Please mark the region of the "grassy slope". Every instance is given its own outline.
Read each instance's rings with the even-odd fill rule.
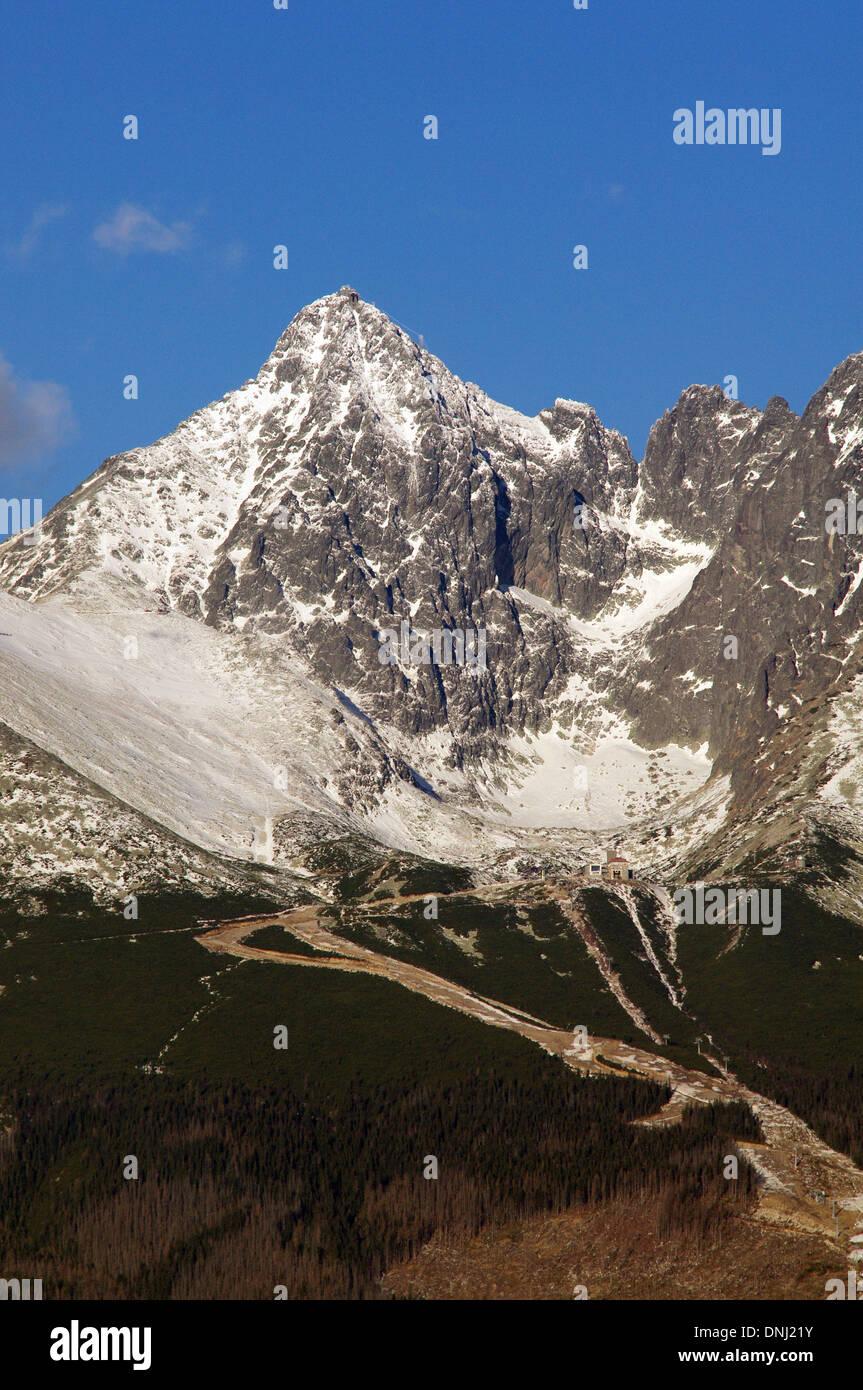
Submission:
[[[348,911],[342,913],[336,929],[350,939],[397,958],[417,964],[491,998],[528,1011],[562,1029],[585,1023],[591,1032],[616,1036],[631,1027],[631,1021],[604,983],[580,936],[553,906],[541,903],[529,908],[508,903],[489,905],[469,896],[438,900],[438,920],[426,920],[422,902],[404,904],[397,912],[363,915]],[[466,943],[461,947],[452,936]]]
[[[339,1088],[350,1079],[415,1075],[445,1058],[455,1067],[530,1046],[384,981],[213,957],[193,941],[199,920],[247,915],[274,906],[264,899],[202,899],[192,895],[140,900],[138,922],[125,922],[121,912],[93,909],[83,895],[50,899],[48,914],[26,919],[0,909],[0,1076],[22,1064],[74,1075],[133,1067],[155,1061],[167,1040],[183,1029],[167,1055],[168,1065],[194,1074],[270,1081],[280,1068],[295,1080],[303,1069]],[[687,985],[686,1008],[697,1016],[697,1025],[672,1008],[620,903],[595,889],[584,893],[585,909],[630,994],[672,1043],[662,1050],[686,1065],[700,1065],[693,1035],[706,1029],[732,1057],[797,1058],[812,1071],[859,1061],[863,1020],[863,931],[819,908],[799,890],[783,891],[782,931],[773,938],[747,928],[731,950],[732,930],[723,926],[682,927],[679,934],[679,960]],[[550,904],[489,906],[466,895],[440,901],[437,921],[424,918],[423,903],[405,904],[397,915],[377,913],[365,923],[354,914],[346,934],[557,1024],[649,1044],[607,989],[578,934]],[[276,927],[256,934],[255,943],[303,952],[303,945]],[[273,1026],[286,1024],[291,1040],[287,1055],[272,1048]],[[659,953],[664,945],[640,905],[640,914]],[[410,884],[415,891],[440,886],[433,868],[431,879]],[[364,890],[380,891],[380,883],[363,881]],[[211,976],[213,996],[201,981]]]
[[[359,1078],[372,1085],[403,1078],[454,1076],[485,1062],[508,1060],[528,1072],[536,1061],[536,1048],[516,1035],[490,1028],[385,981],[353,975],[239,961],[210,954],[193,940],[200,919],[247,915],[272,906],[263,901],[199,899],[193,896],[141,902],[138,923],[125,922],[121,913],[84,907],[84,899],[55,899],[47,916],[24,918],[0,914],[0,1026],[0,1079],[22,1068],[69,1078],[126,1071],[156,1060],[165,1043],[182,1029],[163,1060],[178,1075],[270,1083],[283,1076],[297,1083],[305,1075],[336,1092]],[[284,1023],[290,1032],[287,1052],[273,1047],[273,1027]],[[279,931],[281,948],[303,947]],[[201,981],[210,976],[213,993]]]
[[[863,1027],[863,930],[825,911],[797,889],[783,889],[781,930],[777,936],[764,936],[759,927],[744,927],[740,943],[727,951],[735,930],[724,926],[684,926],[679,932],[679,958],[688,987],[687,1001],[734,1057],[735,1048],[799,1058],[814,1071],[838,1063],[860,1061]]]

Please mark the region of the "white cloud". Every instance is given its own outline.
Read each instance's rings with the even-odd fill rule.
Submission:
[[[12,465],[44,456],[54,450],[70,434],[74,423],[70,400],[66,388],[54,382],[23,382],[16,377],[10,364],[0,353],[0,465]]]
[[[7,245],[6,250],[10,256],[20,259],[27,259],[34,251],[39,241],[42,230],[51,223],[62,220],[69,212],[69,204],[44,204],[35,210],[28,226],[17,241]]]
[[[147,210],[129,203],[119,205],[111,218],[94,228],[93,236],[98,245],[122,255],[137,251],[150,251],[158,253],[174,253],[184,249],[188,245],[191,232],[191,224],[178,221],[169,226],[161,222]]]

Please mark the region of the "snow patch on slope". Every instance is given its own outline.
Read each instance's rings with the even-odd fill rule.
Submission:
[[[340,737],[330,717],[343,712],[333,698],[284,666],[248,663],[235,647],[242,640],[175,614],[152,618],[136,612],[101,614],[98,621],[76,612],[63,600],[37,605],[0,593],[0,652],[0,720],[131,806],[205,849],[268,862],[272,856],[272,818],[302,809],[348,819],[338,792],[323,789],[339,762]],[[358,740],[365,737],[359,722],[348,719]]]

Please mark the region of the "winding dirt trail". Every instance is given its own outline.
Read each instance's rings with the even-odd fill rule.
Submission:
[[[832,1150],[802,1120],[775,1102],[745,1087],[713,1058],[706,1056],[720,1074],[710,1077],[619,1040],[591,1035],[584,1047],[575,1046],[572,1032],[561,1030],[524,1011],[483,996],[427,970],[345,940],[320,923],[323,904],[262,916],[231,920],[212,926],[194,938],[208,950],[245,959],[310,968],[363,973],[386,979],[490,1025],[516,1032],[532,1041],[576,1071],[593,1075],[626,1072],[672,1086],[672,1095],[662,1110],[642,1124],[674,1124],[687,1104],[744,1101],[759,1119],[765,1138],[765,1144],[738,1143],[737,1148],[757,1170],[763,1182],[757,1213],[762,1219],[826,1235],[847,1249],[849,1261],[863,1259],[863,1173],[848,1157]],[[320,954],[308,955],[247,945],[246,938],[265,926],[279,926]],[[369,903],[376,913],[413,901],[425,901],[428,895],[407,895]],[[483,895],[490,898],[515,885],[500,885]]]

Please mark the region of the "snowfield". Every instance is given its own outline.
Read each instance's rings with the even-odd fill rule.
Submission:
[[[440,735],[410,750],[309,678],[277,638],[217,630],[176,613],[158,614],[123,607],[90,609],[60,598],[34,603],[0,593],[0,720],[129,806],[202,849],[262,863],[284,863],[275,850],[274,831],[280,819],[298,811],[316,813],[395,848],[457,862],[480,863],[512,847],[531,848],[531,831],[575,832],[570,847],[579,853],[595,834],[627,828],[649,813],[660,791],[673,801],[703,785],[711,768],[705,750],[648,752],[621,736],[600,739],[589,753],[563,731],[511,739],[501,760],[470,779],[446,766],[447,737]],[[434,795],[395,772],[393,763],[409,752]]]
[[[221,633],[178,614],[159,616],[123,610],[95,615],[79,614],[63,599],[35,605],[0,593],[0,638],[0,719],[125,802],[205,849],[265,860],[271,859],[271,820],[301,807],[350,820],[336,792],[326,790],[328,775],[339,760],[334,747],[340,741],[330,721],[338,702],[275,657],[247,666],[239,647],[249,639]],[[345,724],[362,724],[345,712]],[[357,739],[365,736],[361,727],[353,728]]]

